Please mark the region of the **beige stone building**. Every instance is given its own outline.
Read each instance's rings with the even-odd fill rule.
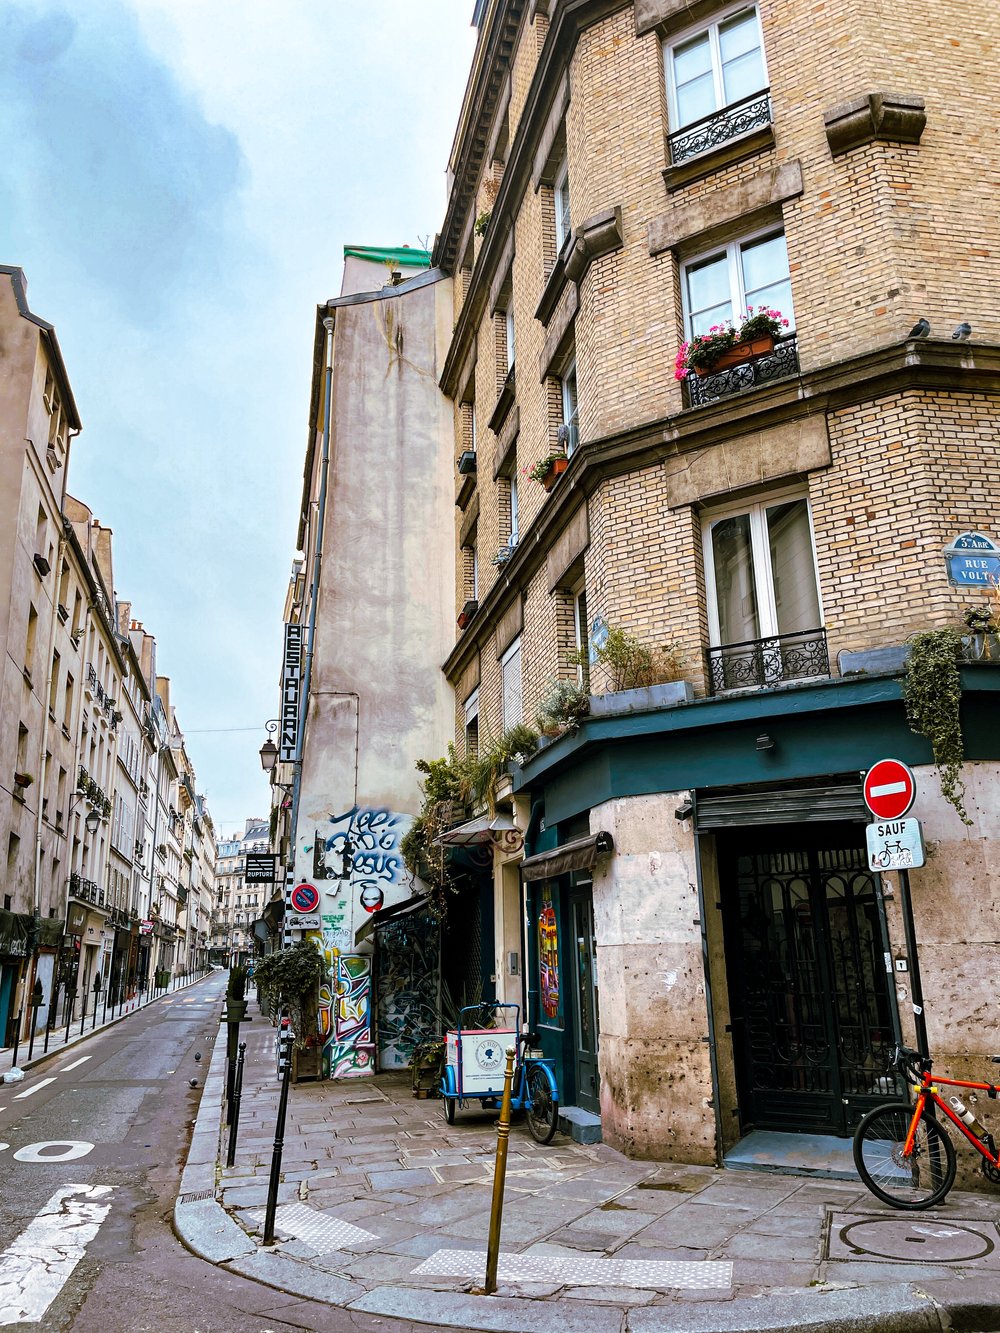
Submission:
[[[450,196],[433,263],[454,277],[453,329],[439,382],[454,404],[457,630],[444,670],[457,695],[456,743],[483,749],[519,720],[530,722],[555,678],[576,680],[596,697],[589,718],[542,746],[499,794],[525,834],[525,848],[493,866],[497,991],[522,1003],[558,1066],[563,1100],[599,1119],[604,1139],[632,1155],[712,1162],[784,1129],[845,1136],[880,1093],[893,1041],[915,1034],[898,877],[869,868],[860,774],[886,754],[916,768],[918,815],[933,855],[911,876],[930,1048],[956,1075],[978,1070],[995,1047],[998,888],[991,845],[998,832],[998,672],[987,660],[961,666],[967,824],[942,797],[928,742],[908,728],[902,702],[904,643],[913,632],[957,626],[973,659],[985,649],[961,623],[1000,570],[998,231],[991,5],[945,4],[923,25],[910,7],[619,0],[479,0],[478,44],[449,165]],[[633,697],[615,690],[601,655],[616,630],[672,650],[679,680]],[[780,312],[774,340],[675,379],[682,344],[761,307]]]

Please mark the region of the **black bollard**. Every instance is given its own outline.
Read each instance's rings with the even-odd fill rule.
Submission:
[[[64,1046],[68,1041],[69,1032],[73,1019],[73,1013],[75,1005],[76,992],[74,990],[69,992],[69,1008],[64,1039]],[[87,994],[84,990],[84,996]]]
[[[19,1044],[21,1037],[21,1027],[23,1015],[23,1008],[18,1011],[14,1033],[14,1037],[12,1067],[17,1066],[17,1059]]]
[[[84,990],[82,998],[80,1026],[80,1031],[79,1035],[82,1037],[84,1033],[84,1029],[86,1014],[87,994]],[[95,998],[95,1008],[96,1006],[96,996]]]
[[[94,982],[94,1005],[93,1014],[92,1031],[96,1030],[97,1015],[99,1000],[101,989],[101,979],[100,974],[96,974]],[[106,1004],[105,1006],[105,1017],[106,1015]]]
[[[294,1038],[288,1019],[282,1018],[279,1039],[279,1070],[281,1074],[281,1084],[269,1180],[263,1239],[264,1246],[274,1244],[275,1215],[281,1168],[281,1163],[291,1068],[292,1049]]]
[[[41,981],[36,979],[29,1004],[31,1010],[30,1031],[28,1057],[29,1063],[32,1057],[38,1011],[43,1003],[43,994]]]
[[[47,1053],[50,1035],[53,1030],[56,1023],[58,1001],[59,983],[53,978],[52,990],[47,1018],[45,1028],[45,1039],[43,1047],[43,1052]]]
[[[233,1103],[230,1120],[230,1129],[226,1164],[229,1168],[234,1165],[240,1112],[242,1085],[246,1043],[242,1041],[239,1045],[235,1079]]]

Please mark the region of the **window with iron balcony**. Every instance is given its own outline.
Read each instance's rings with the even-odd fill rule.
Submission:
[[[755,503],[730,507],[706,517],[703,529],[705,577],[710,635],[707,661],[709,690],[713,693],[775,686],[790,681],[829,676],[830,668],[819,590],[808,498],[802,490],[778,491]]]
[[[723,15],[710,24],[673,38],[664,44],[664,62],[670,121],[674,128],[668,140],[671,163],[675,166],[771,126],[772,112],[759,16],[756,6],[744,6]]]

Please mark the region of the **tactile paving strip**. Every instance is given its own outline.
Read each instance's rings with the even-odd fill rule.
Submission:
[[[277,1206],[275,1217],[276,1228],[315,1247],[318,1253],[368,1242],[377,1239],[375,1235],[348,1222],[335,1219],[303,1204],[292,1203]],[[256,1210],[250,1214],[256,1222],[264,1222],[265,1210]]]
[[[667,1288],[690,1289],[726,1289],[732,1285],[732,1263],[728,1261],[677,1261],[501,1254],[498,1263],[498,1280],[506,1282],[543,1282],[574,1286],[626,1286],[658,1290]],[[418,1274],[471,1278],[482,1277],[487,1257],[479,1251],[442,1249],[435,1252],[413,1271]]]

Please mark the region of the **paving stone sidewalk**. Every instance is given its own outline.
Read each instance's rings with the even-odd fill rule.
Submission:
[[[217,1042],[175,1213],[176,1230],[195,1253],[285,1291],[361,1311],[427,1322],[432,1327],[601,1333],[736,1333],[740,1330],[829,1329],[844,1333],[909,1333],[923,1329],[1000,1330],[1000,1193],[952,1193],[944,1208],[912,1215],[884,1208],[857,1182],[632,1161],[605,1145],[578,1145],[561,1135],[542,1148],[516,1120],[510,1136],[498,1292],[489,1298],[475,1293],[483,1282],[496,1142],[494,1112],[467,1111],[448,1127],[439,1100],[414,1100],[406,1075],[294,1085],[290,1090],[274,1246],[261,1245],[279,1090],[270,1025],[259,1017],[241,1030],[247,1049],[235,1166],[224,1167],[227,1133],[220,1133],[224,1078],[224,1025]]]

